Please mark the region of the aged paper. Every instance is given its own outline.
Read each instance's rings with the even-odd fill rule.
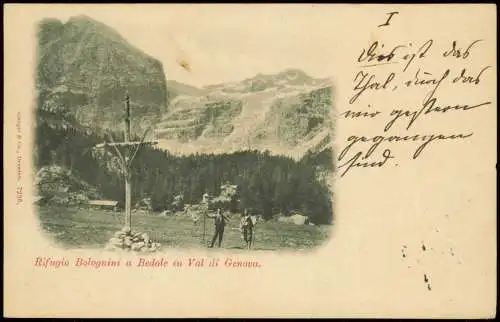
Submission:
[[[4,315],[10,317],[378,317],[483,318],[496,316],[496,43],[496,13],[494,5],[248,5],[6,5],[4,20],[4,203]]]

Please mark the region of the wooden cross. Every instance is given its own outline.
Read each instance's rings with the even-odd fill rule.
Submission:
[[[159,142],[155,140],[151,141],[145,141],[146,136],[151,128],[146,129],[140,141],[130,141],[130,98],[127,91],[125,99],[125,104],[126,114],[125,119],[124,142],[115,142],[112,137],[112,135],[108,133],[110,142],[104,142],[96,145],[96,148],[104,148],[109,146],[113,147],[119,160],[121,171],[125,180],[125,228],[131,231],[131,193],[132,189],[131,182],[131,171],[130,171],[132,163],[140,147],[146,144],[156,145]],[[119,147],[125,147],[125,154],[120,151]]]

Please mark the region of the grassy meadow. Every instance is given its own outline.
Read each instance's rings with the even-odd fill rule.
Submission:
[[[49,237],[62,247],[67,248],[104,248],[108,241],[124,224],[124,212],[50,206],[38,206],[37,210],[43,229]],[[213,219],[206,218],[206,228],[205,245],[203,241],[203,223],[202,219],[195,224],[189,216],[183,215],[164,217],[156,213],[138,214],[132,213],[132,230],[146,233],[155,241],[161,243],[163,250],[170,248],[205,248],[213,236],[214,230]],[[315,226],[290,224],[273,221],[257,223],[255,231],[255,241],[253,250],[290,250],[307,250],[323,244],[329,236],[331,225],[323,225]],[[222,249],[244,249],[244,243],[239,228],[240,214],[233,214],[225,229]]]

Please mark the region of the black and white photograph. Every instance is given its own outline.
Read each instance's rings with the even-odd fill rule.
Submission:
[[[229,81],[217,82],[217,74],[202,80],[204,85],[186,83],[182,78],[196,80],[196,62],[181,54],[169,58],[176,63],[166,68],[162,62],[165,57],[153,57],[122,35],[119,30],[87,15],[76,15],[64,20],[48,17],[39,21],[37,27],[35,133],[34,157],[36,196],[34,201],[44,233],[59,246],[66,248],[91,248],[143,252],[152,252],[170,248],[219,248],[256,251],[307,250],[323,244],[329,237],[334,217],[332,194],[334,169],[332,143],[334,126],[332,108],[333,85],[329,77],[310,74],[299,65],[276,71],[247,69],[244,79],[227,73]],[[222,42],[217,50],[223,51],[235,45],[224,40],[225,34],[212,34],[213,39]],[[230,71],[233,63],[230,50],[221,67]],[[242,34],[240,42],[250,36],[255,46],[261,45],[257,36]],[[269,48],[269,55],[288,55]],[[196,39],[201,47],[206,39]]]

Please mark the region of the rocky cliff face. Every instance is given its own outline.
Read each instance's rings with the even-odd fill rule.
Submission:
[[[164,71],[160,62],[131,45],[112,28],[85,16],[70,18],[66,23],[53,19],[45,19],[39,23],[36,82],[38,121],[48,122],[50,126],[83,127],[97,133],[106,128],[121,132],[123,127],[125,91],[129,91],[131,106],[133,135],[141,135],[143,130],[154,123],[154,136],[162,142],[157,146],[176,154],[207,153],[227,153],[244,150],[267,150],[273,154],[287,155],[299,158],[309,151],[321,151],[330,146],[333,127],[330,115],[332,103],[332,89],[328,79],[315,79],[297,68],[270,75],[260,74],[239,82],[219,84],[199,88],[173,81],[166,82]]]
[[[35,184],[38,194],[45,197],[45,201],[55,204],[66,205],[71,205],[84,204],[90,199],[99,199],[102,197],[98,189],[92,186],[78,177],[70,171],[54,164],[53,166],[42,167],[36,174],[35,179]]]
[[[93,128],[111,128],[116,130],[124,116],[124,99],[127,89],[131,98],[131,107],[135,130],[158,120],[165,111],[167,104],[167,97],[165,76],[161,63],[131,45],[113,29],[99,22],[84,16],[70,18],[66,23],[53,19],[42,20],[38,27],[38,45],[36,74],[37,108],[45,113],[59,118],[64,115],[75,119],[79,124]]]
[[[251,149],[267,150],[274,154],[282,154],[299,158],[309,151],[317,152],[328,148],[332,138],[333,125],[330,115],[332,104],[332,88],[329,80],[315,79],[296,69],[291,69],[275,75],[259,75],[236,83],[212,85],[199,90],[179,83],[172,83],[169,91],[175,92],[175,97],[171,102],[168,113],[164,115],[161,122],[156,126],[156,137],[161,140],[160,146],[174,153],[220,153]]]

